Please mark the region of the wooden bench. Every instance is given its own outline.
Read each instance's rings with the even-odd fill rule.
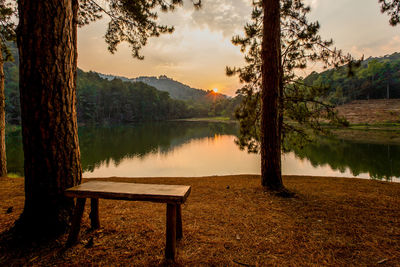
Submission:
[[[100,227],[98,208],[99,198],[135,201],[147,201],[167,204],[166,235],[165,257],[170,260],[174,260],[176,252],[176,240],[182,238],[182,227],[181,206],[186,200],[189,195],[191,190],[191,186],[172,185],[148,184],[130,183],[91,181],[65,190],[65,196],[77,198],[77,202],[72,219],[72,226],[67,243],[67,247],[76,243],[79,235],[81,220],[83,214],[86,198],[91,198],[91,209],[90,216],[92,229],[96,229]]]

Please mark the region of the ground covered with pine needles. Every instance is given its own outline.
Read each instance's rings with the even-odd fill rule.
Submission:
[[[170,264],[180,266],[213,265],[234,266],[249,266],[280,265],[286,266],[319,265],[344,266],[351,265],[365,265],[396,266],[400,265],[400,184],[358,179],[284,176],[284,182],[288,189],[296,193],[295,198],[282,198],[263,191],[260,185],[260,177],[249,175],[194,178],[167,178],[133,179],[115,178],[107,179],[113,181],[192,185],[192,192],[182,210],[184,236],[177,248],[177,259],[175,263],[165,263],[164,258],[166,209],[165,204],[108,200],[100,200],[100,213],[101,229],[90,232],[90,222],[88,216],[90,201],[86,206],[79,243],[71,248],[65,249],[66,234],[50,244],[11,245],[7,242],[0,242],[0,265],[80,265],[129,265],[152,266]],[[0,233],[5,232],[11,227],[22,211],[24,198],[23,178],[0,178]]]

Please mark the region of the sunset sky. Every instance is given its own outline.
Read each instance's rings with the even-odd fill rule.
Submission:
[[[150,39],[146,47],[141,51],[145,59],[140,61],[131,57],[130,48],[125,44],[118,46],[118,52],[114,54],[109,53],[103,37],[107,26],[107,18],[79,29],[78,36],[78,66],[86,71],[92,70],[103,73],[129,77],[166,75],[192,87],[209,90],[217,87],[220,92],[233,96],[240,85],[237,77],[226,77],[225,72],[225,66],[240,66],[244,64],[243,57],[238,48],[232,45],[230,41],[232,36],[236,34],[241,34],[243,26],[250,19],[251,5],[252,0],[202,0],[203,6],[200,11],[195,11],[190,1],[185,1],[183,7],[177,8],[174,13],[160,14],[160,22],[176,26],[173,34]],[[310,21],[318,20],[321,25],[321,34],[324,39],[334,38],[335,46],[357,57],[381,56],[400,51],[400,26],[394,27],[389,25],[387,16],[380,13],[378,0],[306,0],[311,5],[312,11],[309,17]]]

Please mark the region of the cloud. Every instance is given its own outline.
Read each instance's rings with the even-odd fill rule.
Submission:
[[[250,20],[251,10],[250,1],[236,0],[209,0],[205,1],[202,9],[198,11],[193,13],[193,19],[196,24],[201,27],[207,26],[211,31],[221,31],[224,36],[232,36],[235,31],[242,29],[246,22]]]
[[[251,1],[243,0],[202,0],[202,8],[199,10],[194,10],[192,2],[188,0],[184,2],[183,11],[178,8],[177,10],[171,13],[164,13],[160,14],[160,22],[172,25],[184,25],[202,29],[207,28],[214,32],[221,32],[224,37],[229,38],[242,30],[245,23],[250,20],[252,7],[251,6]]]

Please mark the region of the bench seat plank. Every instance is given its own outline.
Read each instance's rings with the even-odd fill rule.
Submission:
[[[180,204],[184,203],[189,195],[191,190],[191,186],[175,185],[145,184],[135,183],[108,182],[94,181],[90,181],[74,187],[70,188],[65,191],[65,195],[69,197],[84,198],[97,198],[114,199],[136,201],[134,200],[176,204]]]

